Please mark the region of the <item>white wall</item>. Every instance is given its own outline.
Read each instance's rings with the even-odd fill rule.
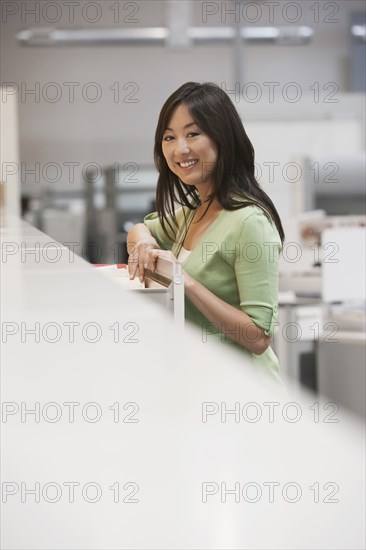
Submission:
[[[5,213],[15,216],[19,216],[20,212],[20,178],[16,168],[19,164],[19,147],[17,102],[14,96],[7,99],[6,104],[3,100],[2,88],[0,87],[0,166],[3,167],[0,179],[3,195],[2,200],[4,203],[1,207]]]

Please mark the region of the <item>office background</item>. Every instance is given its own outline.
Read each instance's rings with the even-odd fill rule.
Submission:
[[[143,164],[151,163],[153,136],[158,115],[165,98],[182,83],[188,80],[217,82],[227,90],[234,90],[239,76],[234,41],[223,43],[215,41],[182,48],[151,44],[141,45],[107,45],[30,47],[22,46],[15,37],[16,33],[27,28],[57,28],[70,29],[125,28],[166,27],[169,21],[169,1],[150,1],[132,2],[130,9],[125,9],[127,2],[119,2],[118,23],[114,23],[113,2],[98,2],[100,13],[84,0],[74,7],[74,22],[70,24],[69,9],[61,2],[59,11],[50,6],[43,14],[42,9],[48,2],[8,2],[19,10],[13,15],[3,13],[1,48],[2,83],[12,82],[18,85],[20,159],[30,168],[37,162],[43,165],[51,161],[61,163],[74,161],[84,164],[94,161],[102,165],[131,161]],[[316,82],[319,86],[317,106],[325,113],[335,105],[330,101],[341,98],[340,94],[364,92],[362,57],[355,54],[358,48],[364,49],[362,41],[351,35],[352,18],[365,15],[364,1],[346,0],[332,3],[316,2],[318,15],[311,0],[294,3],[297,8],[291,8],[289,2],[274,3],[272,24],[267,2],[250,2],[259,6],[258,10],[249,7],[245,13],[236,9],[242,27],[277,26],[309,26],[315,31],[308,43],[301,45],[242,42],[240,57],[241,93],[245,83],[253,82],[262,87],[262,98],[255,103],[256,90],[248,88],[242,109],[244,121],[260,112],[268,101],[269,87],[262,84],[267,82],[280,83],[274,89],[275,102],[270,105],[272,113],[280,108],[284,114],[294,105],[282,98],[283,87],[294,81],[301,89],[302,99],[295,105],[300,109],[307,97],[316,99]],[[235,16],[232,11],[240,2],[228,2],[211,4],[219,8],[218,13],[211,15],[203,2],[176,2],[189,8],[192,27],[222,27],[235,26]],[[54,186],[41,175],[39,185],[31,174],[26,174],[22,183],[22,194],[36,195],[42,189]],[[66,168],[57,184],[60,189],[82,187],[81,171],[75,166],[75,182],[70,183]],[[349,100],[357,116],[363,115],[362,102],[356,99]],[[101,94],[99,101],[92,102],[97,92],[95,88],[82,88],[95,81]],[[74,102],[69,101],[70,82],[74,82]],[[296,97],[296,89],[288,89],[288,97]],[[94,23],[89,23],[85,16],[91,20],[102,17]],[[329,83],[334,83],[334,87],[322,88]],[[56,176],[50,169],[49,180]],[[135,4],[139,10],[132,16]],[[46,85],[57,82],[57,88]],[[119,101],[115,102],[118,87]],[[342,109],[343,100],[336,106]],[[36,4],[40,6],[38,19]],[[90,7],[83,13],[82,6]],[[49,22],[62,15],[55,23]]]

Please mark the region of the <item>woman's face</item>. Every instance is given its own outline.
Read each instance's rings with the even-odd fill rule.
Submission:
[[[211,175],[217,160],[217,149],[211,138],[200,129],[198,125],[194,122],[187,108],[184,104],[180,104],[175,110],[163,135],[162,150],[167,163],[171,171],[175,174],[186,184],[195,186],[201,195],[206,194],[210,191],[211,185]]]

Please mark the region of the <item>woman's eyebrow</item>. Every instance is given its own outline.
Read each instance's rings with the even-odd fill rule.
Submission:
[[[193,125],[197,125],[196,124],[195,122],[191,122],[187,124],[182,128],[185,129]],[[168,127],[165,129],[165,133],[167,131],[173,131],[173,129]]]

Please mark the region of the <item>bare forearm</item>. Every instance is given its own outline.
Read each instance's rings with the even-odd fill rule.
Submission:
[[[141,241],[147,242],[151,242],[154,247],[159,248],[157,243],[155,239],[151,234],[149,230],[142,222],[133,226],[128,233],[127,240],[127,250],[130,255],[131,251],[136,244]]]
[[[269,338],[264,333],[262,329],[256,326],[248,315],[223,301],[189,275],[185,273],[185,293],[187,297],[208,320],[217,327],[220,332],[224,333],[227,337],[243,346],[256,355],[260,355],[267,349],[269,342]]]
[[[149,251],[160,248],[155,238],[151,234],[150,230],[143,224],[137,224],[132,227],[127,236],[127,249],[129,256],[128,263],[130,279],[134,279],[137,274],[142,282],[144,281],[146,266],[147,268]]]

